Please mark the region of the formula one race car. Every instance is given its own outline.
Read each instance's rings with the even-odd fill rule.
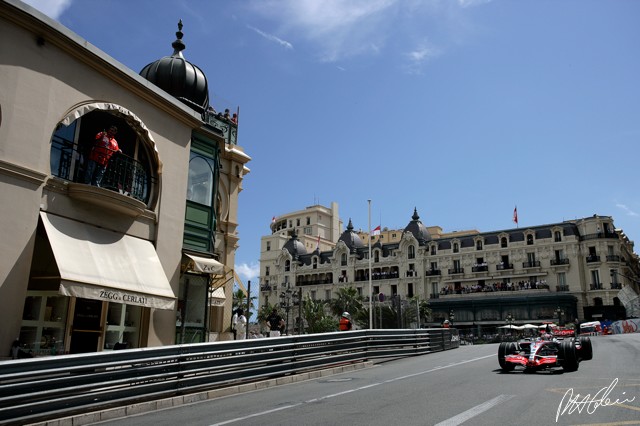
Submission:
[[[512,371],[518,366],[522,366],[526,372],[531,372],[549,368],[560,367],[565,371],[569,372],[578,370],[580,361],[591,360],[593,356],[592,345],[589,337],[584,336],[561,339],[553,337],[548,336],[530,340],[522,340],[518,342],[504,342],[500,344],[498,352],[499,365],[503,371]]]

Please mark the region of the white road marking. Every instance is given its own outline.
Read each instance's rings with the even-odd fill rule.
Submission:
[[[516,395],[500,395],[494,398],[457,415],[435,425],[436,426],[457,426],[474,417],[488,410],[501,403],[505,402],[510,399]]]
[[[346,394],[374,387],[385,383],[389,383],[404,379],[410,378],[421,375],[457,366],[495,356],[493,354],[459,362],[445,366],[440,366],[427,370],[413,374],[398,377],[381,382],[367,385],[333,394],[331,394],[305,401],[300,403],[292,404],[255,413],[245,416],[227,420],[210,425],[212,426],[219,426],[238,422],[250,418],[257,417],[275,412],[300,406],[300,405],[312,403],[332,398]],[[461,423],[451,423],[451,425],[456,425]]]

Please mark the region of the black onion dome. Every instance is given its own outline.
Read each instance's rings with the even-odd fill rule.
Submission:
[[[415,207],[414,212],[412,217],[412,221],[405,227],[404,232],[411,232],[416,239],[421,246],[425,244],[432,239],[427,229],[419,219],[420,218]]]
[[[292,234],[290,239],[286,242],[283,248],[287,250],[291,255],[294,260],[298,260],[299,256],[307,254],[306,248],[302,242],[298,240],[297,232],[294,230],[293,234]]]
[[[356,249],[365,247],[357,233],[353,231],[353,226],[350,218],[347,228],[341,235],[338,241],[343,241],[347,246],[351,252],[354,252]]]
[[[178,24],[179,31],[176,34],[177,38],[172,44],[174,51],[172,55],[164,57],[147,65],[140,71],[140,75],[146,79],[200,113],[204,112],[209,107],[209,96],[207,80],[205,74],[200,68],[186,60],[183,56],[182,52],[186,47],[182,40],[183,35],[182,30],[183,25],[181,19]]]

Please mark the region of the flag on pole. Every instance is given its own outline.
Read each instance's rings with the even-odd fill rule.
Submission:
[[[273,224],[276,220],[276,218],[274,215],[272,218],[272,222]]]
[[[372,233],[373,236],[380,235],[381,231],[381,227],[379,224],[377,227],[373,229],[371,233]]]
[[[517,205],[514,209],[513,216],[513,221],[517,226],[518,224],[518,220]]]

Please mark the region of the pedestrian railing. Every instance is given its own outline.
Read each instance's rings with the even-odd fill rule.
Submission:
[[[260,339],[191,344],[17,360],[0,362],[0,424],[22,424],[53,419],[146,401],[193,393],[353,363],[358,363],[375,359],[420,355],[460,347],[457,329],[420,329],[416,330],[361,330],[337,333],[314,334]]]

